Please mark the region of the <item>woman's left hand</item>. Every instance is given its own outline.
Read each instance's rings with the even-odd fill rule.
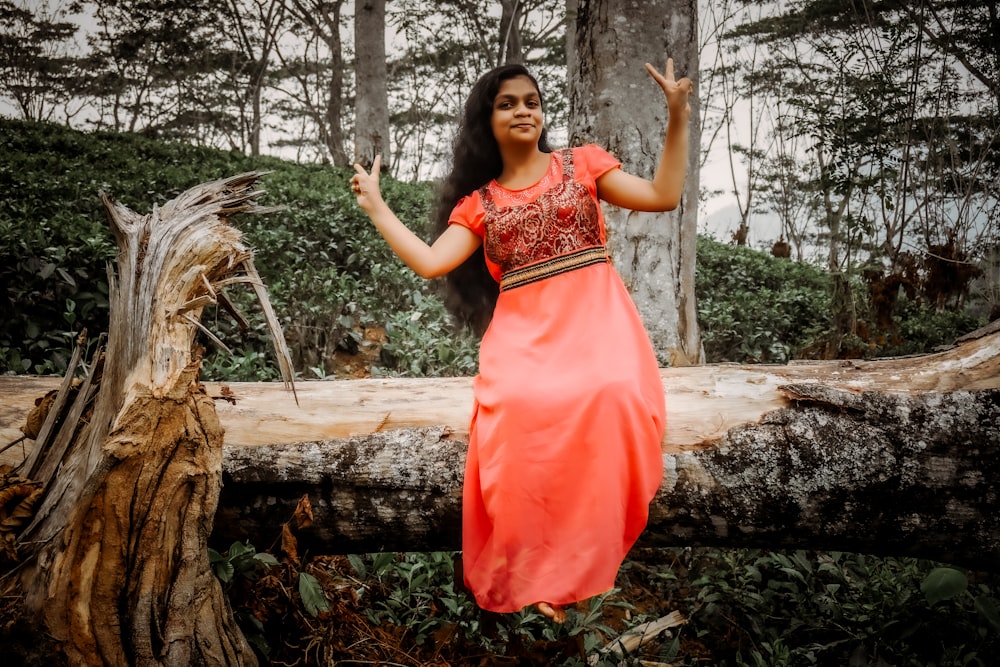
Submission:
[[[672,58],[667,58],[665,70],[663,74],[650,64],[646,62],[645,67],[649,74],[662,88],[666,97],[668,109],[671,114],[683,111],[690,112],[689,98],[693,91],[693,83],[689,78],[684,77],[678,81],[674,79],[673,63]]]

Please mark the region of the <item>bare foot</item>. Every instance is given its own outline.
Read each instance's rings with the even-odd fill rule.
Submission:
[[[551,604],[547,602],[540,602],[535,604],[535,606],[541,614],[549,618],[554,622],[560,624],[565,622],[567,617],[565,610],[560,606]]]

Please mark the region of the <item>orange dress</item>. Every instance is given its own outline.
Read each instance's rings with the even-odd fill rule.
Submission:
[[[665,399],[654,351],[630,296],[606,255],[604,222],[596,195],[595,179],[620,164],[601,148],[592,145],[552,153],[550,170],[537,185],[513,192],[492,182],[460,201],[449,219],[483,236],[488,267],[502,285],[493,318],[481,344],[463,496],[463,558],[465,581],[482,609],[511,613],[541,600],[562,606],[612,589],[619,567],[646,524],[649,504],[661,484]]]

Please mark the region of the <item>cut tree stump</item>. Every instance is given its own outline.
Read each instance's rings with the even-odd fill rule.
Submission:
[[[914,555],[976,568],[997,569],[1000,559],[1000,502],[996,480],[1000,478],[1000,321],[943,351],[923,356],[867,361],[798,362],[787,365],[711,365],[661,370],[668,401],[668,425],[663,445],[666,474],[640,545],[759,547],[846,550],[888,555]],[[264,383],[207,384],[224,429],[223,488],[213,536],[223,546],[234,540],[249,540],[260,549],[272,544],[302,495],[310,495],[315,520],[299,537],[315,553],[350,553],[385,550],[416,551],[460,548],[460,495],[472,393],[471,378],[345,380],[297,383],[298,405],[283,385]],[[9,438],[33,399],[57,382],[39,378],[0,378],[1,437]],[[581,480],[581,493],[598,492]]]

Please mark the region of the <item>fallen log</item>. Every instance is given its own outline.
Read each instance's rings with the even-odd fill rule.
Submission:
[[[661,370],[668,399],[668,426],[663,444],[666,475],[641,544],[824,549],[925,557],[970,567],[996,569],[1000,561],[1000,500],[995,482],[1000,472],[1000,321],[944,350],[924,356],[867,361],[800,362],[782,366],[712,365]],[[283,386],[265,383],[206,384],[225,430],[223,488],[212,538],[224,544],[239,538],[263,548],[273,542],[301,496],[310,495],[315,521],[299,537],[314,552],[459,549],[461,480],[472,395],[470,378],[396,379],[298,383],[298,406]],[[49,380],[2,378],[0,396],[4,405],[23,404]],[[0,424],[14,419],[5,407]]]

